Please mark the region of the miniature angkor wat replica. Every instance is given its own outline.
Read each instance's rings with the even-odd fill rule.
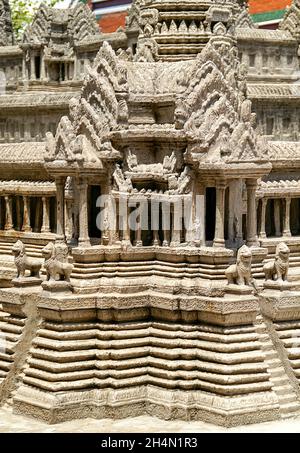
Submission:
[[[228,426],[292,417],[300,414],[300,52],[300,0],[295,0],[277,31],[255,28],[244,0],[136,0],[130,8],[125,29],[109,34],[102,34],[91,11],[84,4],[63,11],[42,6],[19,42],[14,38],[8,0],[0,0],[0,301],[1,305],[0,402],[12,406],[14,413],[30,415],[52,423],[83,417],[114,418],[150,414],[165,419],[201,420]]]

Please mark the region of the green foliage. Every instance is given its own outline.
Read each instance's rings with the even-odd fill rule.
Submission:
[[[41,0],[10,0],[10,4],[12,13],[12,20],[15,32],[17,38],[20,38],[24,30],[32,20],[39,6],[42,2]],[[43,3],[49,6],[54,6],[60,0],[43,0]]]

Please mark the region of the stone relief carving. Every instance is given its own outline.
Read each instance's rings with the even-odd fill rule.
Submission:
[[[207,2],[198,2],[196,15],[188,2],[156,2],[156,9],[162,8],[158,23],[155,15],[143,14],[137,61],[133,61],[140,11],[152,2],[134,2],[136,15],[129,16],[130,33],[119,31],[109,37],[112,47],[105,43],[92,67],[97,47],[103,38],[94,33],[92,18],[89,39],[89,19],[74,13],[74,21],[66,27],[74,12],[54,12],[49,24],[71,29],[58,37],[46,36],[49,22],[37,21],[31,37],[23,48],[26,68],[33,76],[37,49],[44,45],[40,58],[60,64],[76,58],[77,72],[86,77],[85,83],[75,78],[48,84],[47,77],[34,80],[27,93],[28,73],[21,82],[13,75],[16,91],[0,97],[0,171],[8,167],[16,176],[13,181],[0,180],[1,238],[1,281],[7,241],[20,235],[34,241],[34,251],[38,253],[48,234],[54,239],[55,223],[72,244],[76,266],[73,283],[77,293],[55,296],[54,292],[70,290],[71,265],[66,245],[57,242],[44,248],[47,281],[42,283],[43,292],[35,298],[28,297],[32,317],[35,300],[44,322],[30,338],[32,358],[14,381],[21,385],[13,393],[19,410],[52,422],[74,416],[74,407],[68,403],[75,391],[79,396],[77,413],[84,417],[96,400],[95,417],[105,412],[115,415],[134,410],[137,394],[142,405],[159,399],[158,415],[177,416],[176,401],[181,403],[183,412],[195,419],[204,415],[231,425],[254,417],[257,410],[259,420],[295,413],[300,405],[293,396],[288,395],[291,406],[274,390],[260,346],[269,328],[259,316],[259,305],[251,287],[256,288],[251,275],[251,249],[256,273],[261,277],[262,261],[276,240],[267,238],[271,212],[266,198],[300,195],[298,176],[299,144],[290,123],[298,124],[298,98],[300,94],[298,79],[297,43],[288,32],[251,29],[244,11],[236,20],[244,0],[219,0],[210,2],[213,7],[207,15]],[[133,231],[127,218],[132,214],[130,205],[115,222],[113,201],[132,198],[149,208],[152,196],[158,207],[158,221],[151,231],[146,231],[152,218]],[[298,206],[289,198],[280,206],[276,199],[274,221],[295,250],[299,228]],[[295,324],[300,320],[298,282],[292,282],[289,294],[267,293],[266,297],[273,298],[270,310]],[[262,109],[266,118],[275,112],[273,129],[279,128],[280,141],[273,141],[268,147],[257,138],[256,121],[247,93],[256,111]],[[16,74],[23,71],[21,50],[9,47],[1,50],[0,63],[5,69],[11,91],[11,59]],[[14,313],[19,307],[10,303],[17,293],[13,287],[0,290],[1,303],[11,306],[12,316],[1,317],[1,324],[11,322],[11,332],[21,331],[21,318]],[[101,233],[90,231],[97,193],[108,195]],[[254,50],[264,71],[259,73],[255,62],[247,83],[247,66],[239,64],[239,57],[246,61]],[[119,357],[128,358],[132,362],[145,363],[146,372],[136,376],[134,367],[120,368]],[[224,268],[244,239],[256,248],[240,248],[237,260],[226,272],[229,284],[224,283]],[[266,221],[260,237],[261,247],[256,243],[256,210]],[[191,202],[186,225],[182,225],[181,210],[184,200]],[[26,118],[25,132],[18,136],[16,122],[17,114]],[[275,163],[272,176],[262,166],[264,155]],[[265,289],[287,289],[288,285],[271,280]],[[151,360],[151,347],[156,348],[164,363],[163,380],[160,359]],[[0,361],[0,381],[13,360]],[[58,121],[75,91],[75,98],[70,101],[69,117],[64,116],[55,134]],[[174,360],[176,337],[181,338],[180,360]],[[107,354],[115,340],[118,344],[118,355]],[[144,347],[128,348],[128,341],[135,345],[141,335]],[[208,392],[216,402],[210,414]],[[43,141],[46,130],[51,130],[46,147]],[[170,223],[163,220],[170,206]],[[39,195],[39,208],[30,198]],[[101,363],[86,358],[96,354]],[[31,220],[33,209],[36,213],[37,222]],[[272,278],[277,278],[276,267],[274,263]],[[281,72],[283,58],[288,69]],[[99,396],[106,401],[99,409]],[[260,54],[259,45],[269,49]],[[232,362],[228,355],[238,351]],[[196,57],[210,38],[210,44]],[[277,161],[281,165],[280,176],[276,168]],[[205,224],[215,216],[214,225]],[[89,400],[91,381],[94,389]],[[279,269],[284,279],[284,265]]]
[[[139,21],[140,13],[140,9],[144,2],[143,0],[135,0],[131,5],[128,11],[128,14],[126,18],[126,29],[129,30],[139,30],[140,26]]]
[[[194,175],[192,170],[187,164],[179,175],[173,175],[168,178],[169,187],[171,195],[172,194],[185,194],[190,193],[191,189],[191,185],[193,178]]]
[[[61,10],[48,7],[42,2],[32,23],[25,31],[23,38],[23,43],[42,43],[46,44],[51,40],[52,32],[52,24],[55,22],[61,23],[66,25],[67,31],[66,36],[69,40],[68,44],[72,44],[85,39],[91,36],[99,35],[100,31],[95,16],[89,8],[81,3],[77,4],[74,8],[70,8],[67,10]],[[66,43],[62,44],[63,48],[66,44]]]
[[[158,47],[157,43],[154,39],[148,38],[144,39],[141,39],[138,43],[137,48],[137,52],[135,57],[134,60],[140,62],[147,62],[149,63],[154,62],[158,60]]]
[[[140,173],[164,175],[170,174],[175,172],[176,168],[177,160],[174,152],[169,156],[164,157],[163,163],[151,164],[138,164],[137,156],[129,149],[127,153],[127,164],[130,171],[136,173]]]
[[[125,177],[121,168],[119,164],[115,164],[115,169],[113,175],[114,182],[118,191],[127,193],[132,191],[133,189],[132,183],[130,179],[131,178],[125,178]]]
[[[115,130],[122,125],[126,124],[128,120],[127,94],[127,72],[122,61],[117,58],[116,54],[108,43],[104,42],[95,60],[93,67],[87,68],[87,76],[83,84],[82,94],[79,100],[73,99],[70,104],[70,119],[63,117],[59,124],[55,138],[51,133],[47,133],[47,145],[49,152],[48,162],[55,159],[56,155],[65,155],[67,160],[75,160],[82,164],[86,161],[95,162],[99,161],[97,154],[107,140],[107,136],[111,130]]]
[[[194,143],[198,153],[205,153],[200,158],[211,162],[223,160],[229,163],[244,160],[263,160],[266,153],[266,142],[255,133],[255,115],[251,113],[251,101],[245,99],[245,77],[244,68],[240,66],[235,45],[228,45],[218,43],[217,47],[212,40],[197,57],[197,65],[181,76],[178,82],[182,92],[178,95],[175,113],[175,127],[185,131],[189,140]]]
[[[274,280],[279,282],[283,282],[287,281],[289,266],[289,261],[290,251],[287,245],[282,241],[276,248],[275,259],[265,264],[263,268],[266,280]]]
[[[96,20],[95,14],[85,5],[79,2],[74,8],[70,8],[69,13],[68,27],[68,31],[69,35],[73,37],[74,41],[77,42],[82,41],[90,37],[100,35],[100,29],[98,24]]]

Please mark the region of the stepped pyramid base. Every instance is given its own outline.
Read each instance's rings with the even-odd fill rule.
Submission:
[[[13,400],[14,413],[38,418],[50,424],[87,417],[96,419],[111,418],[117,419],[145,415],[150,415],[166,420],[176,419],[190,421],[203,421],[221,426],[230,427],[274,420],[280,418],[278,405],[272,392],[260,393],[250,396],[238,396],[233,400],[227,397],[223,397],[199,391],[188,391],[168,390],[153,386],[142,386],[123,389],[102,389],[53,394],[22,385]]]
[[[109,295],[98,294],[89,298],[79,294],[49,294],[38,287],[4,289],[0,291],[0,301],[8,315],[3,318],[2,330],[13,331],[14,319],[23,316],[24,326],[18,332],[19,338],[10,357],[11,367],[15,367],[16,375],[9,378],[9,368],[3,378],[4,385],[11,390],[4,402],[10,399],[14,412],[42,419],[48,423],[56,423],[77,418],[122,418],[149,414],[165,419],[199,420],[228,427],[293,417],[300,413],[300,393],[299,388],[300,348],[291,347],[290,339],[300,332],[300,320],[280,321],[281,306],[291,316],[298,316],[298,293],[272,292],[264,291],[259,302],[254,295],[240,295],[238,303],[224,295],[222,305],[218,305],[218,297],[214,309],[226,309],[216,317],[213,313],[209,323],[205,305],[193,305],[193,311],[188,311],[188,302],[181,302],[181,316],[166,305],[159,310],[155,296],[139,299],[140,308],[128,310],[128,294],[119,294],[109,308]],[[26,364],[17,353],[21,347]],[[270,310],[271,305],[279,310]],[[218,324],[214,324],[213,319],[218,319]],[[151,310],[151,304],[157,308]]]

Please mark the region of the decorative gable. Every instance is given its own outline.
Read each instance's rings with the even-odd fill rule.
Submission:
[[[93,67],[89,68],[84,82],[80,99],[72,99],[70,103],[70,119],[64,116],[61,120],[55,138],[50,132],[47,136],[49,155],[47,162],[61,161],[74,162],[82,166],[87,166],[91,165],[102,168],[101,156],[108,159],[118,153],[113,149],[109,140],[109,133],[121,124],[126,126],[128,120],[127,97],[127,74],[125,65],[117,56],[109,44],[105,42],[97,55]]]
[[[281,30],[285,30],[290,32],[295,39],[300,40],[300,0],[294,0],[291,6],[288,8],[286,13],[279,27]]]
[[[264,160],[266,145],[257,135],[255,131],[255,115],[251,111],[251,101],[246,99],[245,68],[239,63],[237,48],[233,40],[227,36],[223,38],[219,33],[221,25],[217,24],[214,30],[217,34],[198,56],[194,64],[187,68],[182,74],[179,84],[181,88],[181,93],[178,97],[175,115],[175,125],[177,129],[184,129],[189,142],[189,149],[198,159],[213,162],[223,162],[227,163],[245,161]]]

